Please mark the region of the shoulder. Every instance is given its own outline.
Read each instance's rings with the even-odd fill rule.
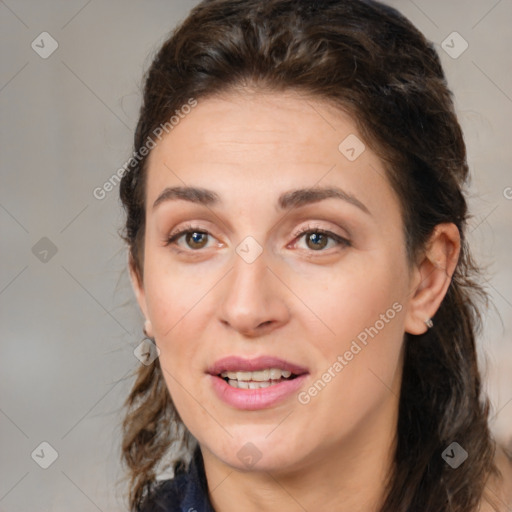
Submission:
[[[510,512],[512,505],[512,445],[510,445],[508,450],[498,445],[496,445],[495,463],[501,475],[500,477],[491,477],[488,482],[485,489],[485,493],[490,499],[484,499],[478,512]],[[497,508],[493,507],[490,503],[491,499]]]

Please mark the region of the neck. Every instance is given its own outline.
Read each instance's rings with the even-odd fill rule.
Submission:
[[[282,512],[294,512],[308,510],[334,510],[341,512],[357,510],[361,512],[377,512],[384,501],[387,480],[392,475],[398,412],[398,399],[391,392],[387,401],[365,418],[350,436],[335,444],[331,444],[297,463],[292,471],[258,471],[244,472],[226,465],[208,450],[201,446],[209,490],[210,500],[216,512],[255,512],[275,510]]]

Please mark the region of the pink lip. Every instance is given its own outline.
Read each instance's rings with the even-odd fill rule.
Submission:
[[[281,359],[269,356],[264,356],[253,359],[244,359],[239,357],[231,356],[220,360],[207,370],[214,391],[221,400],[233,407],[244,410],[255,410],[268,408],[284,400],[296,392],[303,384],[308,374],[307,369]],[[230,386],[224,379],[218,376],[225,371],[257,371],[269,368],[277,368],[289,371],[298,376],[293,379],[283,381],[265,388],[255,389],[241,389]]]
[[[220,374],[225,371],[257,371],[272,368],[276,368],[289,371],[296,375],[301,375],[308,372],[307,368],[288,362],[282,359],[270,356],[262,356],[252,359],[247,359],[235,356],[229,356],[216,361],[212,366],[207,369],[207,373],[215,376]]]
[[[303,384],[308,374],[303,374],[291,380],[286,380],[270,386],[266,388],[254,389],[245,389],[235,388],[231,386],[222,378],[214,375],[209,375],[213,389],[220,399],[229,405],[238,409],[247,410],[255,410],[268,408],[282,401],[296,392]]]

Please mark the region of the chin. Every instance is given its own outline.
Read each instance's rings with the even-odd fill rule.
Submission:
[[[272,439],[273,434],[268,435],[272,429],[265,426],[264,432],[251,430],[245,432],[241,435],[235,435],[223,446],[212,446],[209,450],[220,460],[234,469],[241,471],[254,471],[277,472],[293,468],[307,456],[304,449],[304,442],[297,444],[288,439],[286,443],[279,435]],[[299,449],[305,453],[300,455]]]

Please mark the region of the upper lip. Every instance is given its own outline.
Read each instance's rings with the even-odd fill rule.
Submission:
[[[273,368],[287,370],[296,375],[300,375],[308,373],[308,369],[298,365],[276,357],[270,356],[262,356],[255,358],[249,359],[237,356],[229,356],[218,360],[206,370],[208,374],[217,375],[227,371],[256,371]]]

